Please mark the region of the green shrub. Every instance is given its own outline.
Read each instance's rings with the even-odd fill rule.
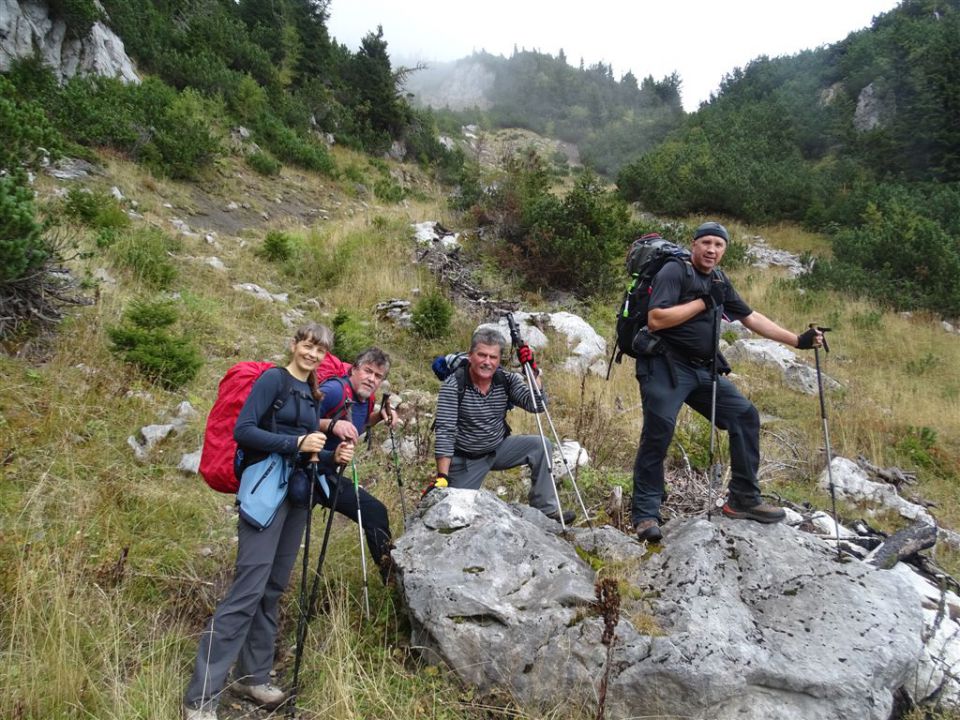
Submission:
[[[41,266],[50,254],[43,239],[43,227],[37,219],[32,190],[27,186],[21,176],[0,176],[0,264],[0,284],[21,279]]]
[[[936,466],[938,460],[936,447],[937,441],[937,432],[932,428],[925,426],[917,427],[910,426],[895,444],[895,450],[900,456],[905,457],[920,467],[931,469]]]
[[[833,239],[834,258],[816,263],[812,272],[803,278],[803,282],[812,287],[830,287],[871,297],[886,306],[904,310],[925,309],[950,317],[960,314],[960,249],[955,238],[956,229],[950,223],[957,223],[951,212],[945,219],[930,216],[930,208],[902,191],[890,191],[881,204],[869,203],[862,226],[838,231]]]
[[[198,170],[212,163],[219,151],[220,145],[210,119],[212,110],[196,91],[188,89],[176,99],[161,119],[153,139],[162,160],[161,169],[172,177],[189,179],[196,177]]]
[[[101,191],[91,191],[82,187],[74,186],[69,190],[64,203],[64,214],[68,217],[95,229],[117,229],[126,227],[130,225],[130,219],[114,197]]]
[[[256,252],[256,256],[275,262],[281,262],[289,260],[293,256],[294,244],[292,238],[287,234],[276,230],[267,232],[263,245]]]
[[[615,263],[621,257],[632,230],[626,205],[615,196],[605,190],[597,177],[589,172],[579,177],[570,193],[561,200],[546,193],[532,201],[523,211],[523,225],[528,228],[526,236],[520,243],[530,263],[525,266],[529,281],[539,284],[545,281],[551,286],[570,290],[582,294],[602,293],[613,287],[618,280]]]
[[[274,176],[279,174],[281,167],[281,163],[269,153],[261,150],[246,155],[246,161],[250,167],[260,174],[266,176]]]
[[[254,78],[245,73],[235,84],[232,92],[225,96],[227,107],[235,116],[246,122],[250,122],[265,112],[268,106],[268,99],[265,91]]]
[[[397,203],[401,202],[406,196],[406,192],[403,187],[390,178],[379,178],[374,185],[374,195],[379,199],[386,202]]]
[[[439,292],[434,291],[422,297],[416,304],[412,313],[412,323],[415,330],[420,336],[429,339],[441,338],[449,333],[451,320],[453,313],[453,305]]]
[[[749,259],[747,252],[748,248],[747,244],[735,239],[731,239],[727,246],[723,256],[722,263],[724,268],[730,269],[747,266]],[[689,245],[689,239],[685,244]]]
[[[256,138],[258,143],[270,149],[276,157],[283,161],[333,177],[336,177],[336,164],[324,145],[318,141],[305,137],[283,124],[273,116],[265,115],[260,118],[255,126]]]
[[[0,169],[11,173],[17,170],[23,165],[35,166],[41,158],[45,149],[53,158],[60,154],[64,140],[48,119],[39,102],[25,98],[22,93],[31,92],[31,87],[25,87],[22,91],[11,82],[6,76],[0,75],[0,150]],[[52,78],[48,70],[48,75],[40,77]]]
[[[138,227],[118,238],[110,247],[111,254],[118,265],[132,272],[137,279],[156,289],[164,289],[169,287],[177,275],[177,270],[169,256],[170,252],[179,249],[179,243],[159,229],[150,227]]]
[[[201,355],[196,345],[187,338],[174,336],[168,330],[177,322],[178,312],[171,302],[135,301],[127,312],[122,324],[108,329],[108,335],[111,341],[111,351],[118,355],[126,362],[135,365],[145,377],[170,389],[178,388],[192,380],[202,365]]]
[[[83,145],[110,146],[126,152],[132,152],[150,138],[149,129],[158,118],[146,113],[138,101],[141,90],[124,84],[118,79],[87,75],[76,75],[64,85],[51,109],[56,122],[66,136]],[[174,91],[168,89],[172,97]]]
[[[101,12],[95,0],[49,0],[50,15],[56,19],[62,19],[65,23],[68,37],[75,38],[84,38],[90,31],[93,25],[101,16]]]
[[[363,320],[348,311],[342,309],[337,312],[333,320],[333,328],[335,335],[334,353],[339,357],[351,362],[362,351],[375,344],[375,337],[369,322]]]

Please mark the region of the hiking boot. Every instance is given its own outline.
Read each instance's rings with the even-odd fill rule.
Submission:
[[[563,520],[563,525],[569,525],[575,521],[576,517],[575,511],[569,510],[564,511],[562,516]],[[556,511],[551,513],[545,513],[546,517],[560,524],[560,513]]]
[[[270,709],[277,707],[287,699],[287,693],[275,685],[268,683],[253,685],[248,685],[237,682],[230,687],[233,693],[247,698],[252,700],[262,707]]]
[[[722,512],[725,516],[735,519],[748,519],[763,523],[778,523],[785,519],[785,511],[780,507],[767,503],[761,502],[751,507],[743,508],[736,504],[732,499],[728,499],[726,503],[723,505]]]
[[[659,522],[655,519],[643,520],[636,524],[635,529],[637,536],[640,541],[659,542],[662,540],[662,533],[659,526]]]
[[[183,720],[218,720],[215,709],[208,705],[203,706],[200,708],[192,708],[184,705],[182,714],[183,716]]]

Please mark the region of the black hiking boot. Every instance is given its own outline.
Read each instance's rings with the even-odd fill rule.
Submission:
[[[571,510],[564,511],[562,516],[563,520],[563,525],[570,525],[575,521],[576,517],[575,511]],[[551,513],[545,513],[546,517],[560,524],[560,513],[556,511]]]
[[[732,499],[728,499],[726,503],[723,505],[722,512],[725,516],[735,519],[747,519],[769,524],[781,522],[785,517],[785,511],[780,507],[761,501],[757,504],[751,507],[742,507],[736,503]]]
[[[639,540],[648,542],[659,543],[662,539],[662,533],[657,519],[643,520],[636,524],[635,531]]]

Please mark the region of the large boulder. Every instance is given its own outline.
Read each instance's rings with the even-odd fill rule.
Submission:
[[[466,681],[484,690],[507,686],[521,697],[550,696],[554,683],[539,684],[541,664],[559,662],[578,614],[588,609],[594,598],[592,569],[572,552],[572,547],[546,528],[560,526],[530,507],[508,506],[486,491],[452,490],[433,490],[422,503],[419,514],[396,543],[392,556],[400,571],[400,581],[412,624],[412,643],[451,666]]]
[[[14,60],[38,55],[43,63],[51,68],[60,80],[64,81],[77,74],[93,74],[116,78],[128,83],[139,83],[140,80],[120,38],[109,28],[100,21],[95,22],[84,38],[71,37],[65,22],[51,17],[49,3],[38,0],[0,0],[0,71],[7,71]]]
[[[854,561],[840,564],[829,544],[784,525],[765,526],[749,522],[720,519],[714,523],[693,519],[666,527],[664,550],[645,563],[634,578],[641,591],[655,595],[652,612],[664,634],[659,637],[625,637],[617,658],[637,658],[610,685],[615,708],[664,707],[674,714],[717,720],[776,718],[780,720],[888,720],[895,692],[913,676],[922,650],[922,618],[917,593],[890,574]]]
[[[833,546],[785,525],[767,526],[722,518],[678,520],[666,526],[664,549],[641,562],[643,546],[609,528],[576,529],[574,545],[559,536],[559,526],[528,506],[508,506],[485,491],[435,490],[429,494],[392,552],[412,626],[412,643],[453,668],[464,681],[484,691],[507,691],[526,707],[596,710],[599,685],[607,665],[602,622],[594,606],[594,570],[577,555],[602,558],[626,583],[609,673],[606,706],[609,717],[676,716],[707,719],[888,720],[895,692],[915,676],[922,648],[923,617],[917,592],[892,574],[855,561],[839,564]]]

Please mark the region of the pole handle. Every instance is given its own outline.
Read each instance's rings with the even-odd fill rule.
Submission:
[[[808,327],[811,329],[815,329],[823,335],[822,341],[822,345],[825,352],[829,353],[829,346],[826,337],[825,333],[832,330],[830,327],[819,326],[815,323],[810,323]]]
[[[522,338],[519,327],[516,322],[511,312],[505,315],[507,321],[511,337],[511,341],[515,348],[519,348],[519,346],[523,344]]]

